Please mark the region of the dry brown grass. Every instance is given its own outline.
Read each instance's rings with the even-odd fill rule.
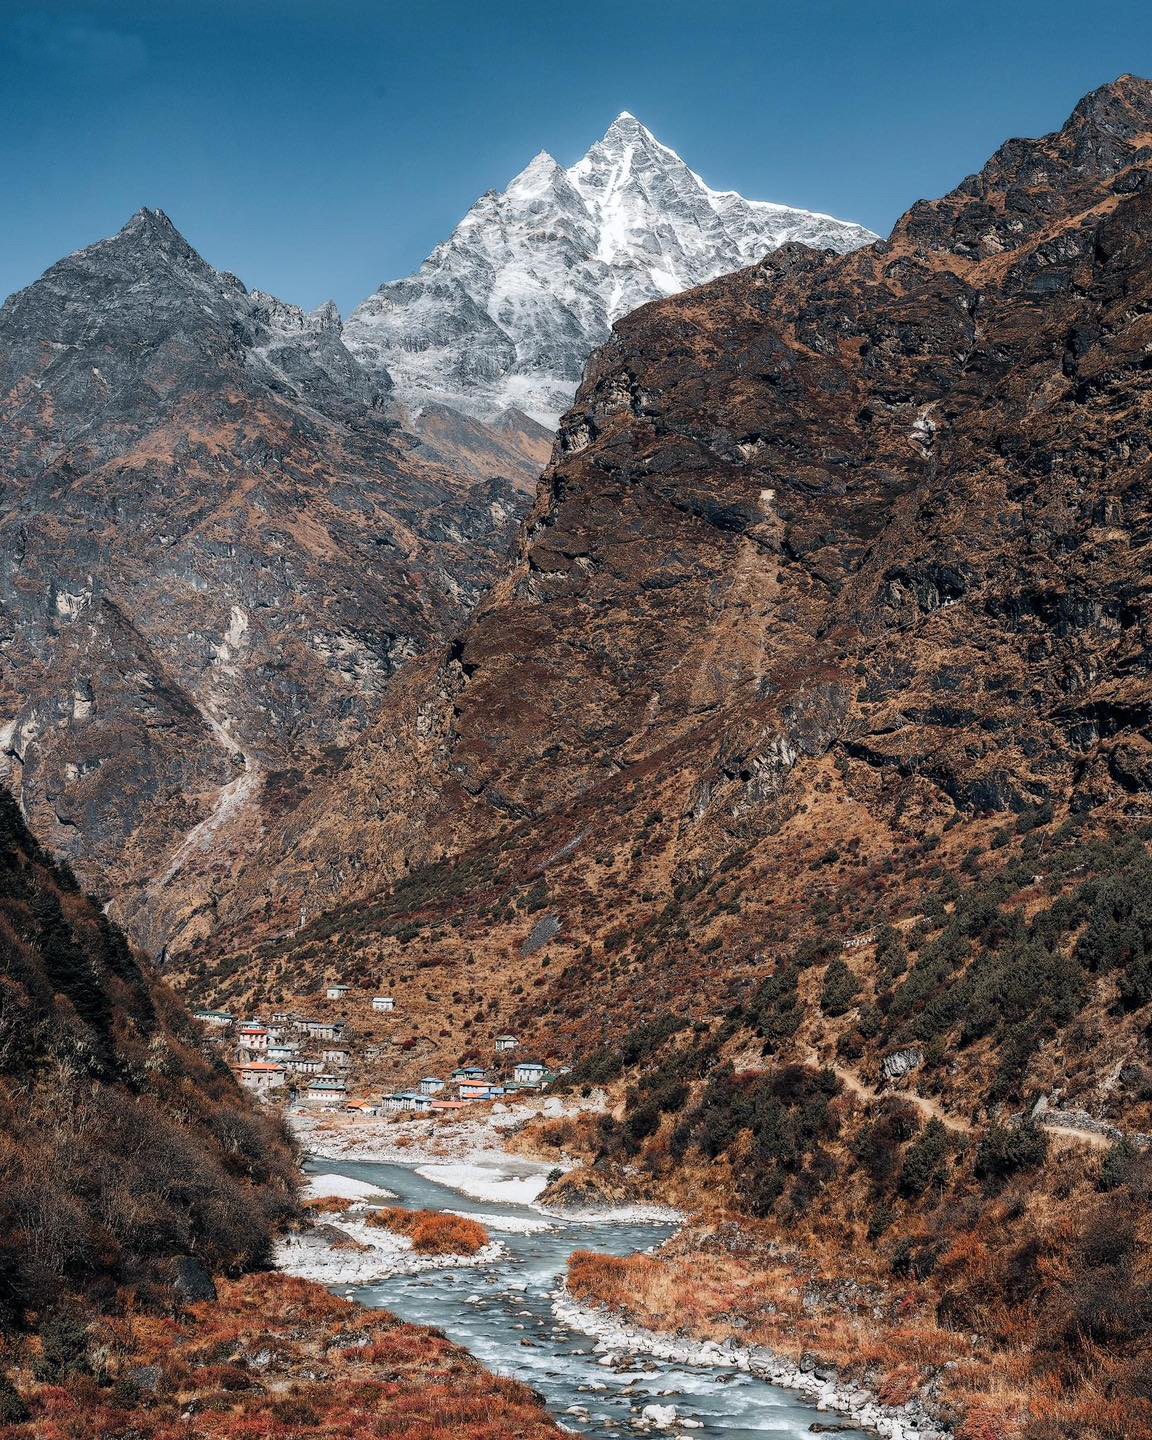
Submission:
[[[407,1236],[417,1252],[429,1255],[476,1255],[488,1242],[488,1233],[481,1224],[465,1217],[427,1210],[413,1211],[392,1207],[372,1211],[367,1218],[368,1223]]]
[[[784,1234],[771,1222],[719,1220],[690,1226],[655,1255],[616,1257],[577,1251],[569,1261],[569,1288],[583,1302],[604,1304],[648,1328],[681,1331],[703,1338],[761,1345],[795,1359],[808,1352],[867,1384],[884,1404],[900,1405],[921,1394],[958,1417],[958,1440],[1148,1440],[1152,1435],[1152,1403],[1133,1390],[1133,1377],[1148,1371],[1152,1346],[1122,1349],[1081,1339],[1077,1364],[1061,1367],[1036,1352],[1037,1315],[1000,1301],[1003,1268],[1010,1260],[977,1235],[964,1236],[942,1256],[936,1279],[947,1293],[985,1290],[978,1344],[970,1328],[951,1328],[938,1318],[934,1287],[910,1282],[900,1292],[841,1243],[839,1251],[825,1234]],[[1029,1226],[1051,1245],[1044,1260],[1051,1293],[1062,1279],[1073,1212],[1084,1196],[1074,1190],[1058,1205],[1048,1196],[1032,1196],[1023,1209]],[[1007,1201],[999,1218],[1005,1234],[1010,1228]]]
[[[182,1320],[137,1314],[97,1323],[92,1346],[100,1352],[104,1376],[76,1372],[51,1385],[34,1380],[31,1354],[25,1354],[10,1372],[31,1414],[24,1423],[0,1425],[1,1440],[208,1440],[326,1440],[355,1436],[357,1440],[556,1440],[560,1434],[527,1386],[493,1376],[437,1331],[406,1325],[384,1311],[366,1311],[309,1282],[271,1273],[221,1285],[219,1304],[198,1305]],[[153,1369],[156,1389],[142,1390],[130,1379],[143,1365]]]

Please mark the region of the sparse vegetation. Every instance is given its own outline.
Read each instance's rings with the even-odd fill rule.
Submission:
[[[204,1440],[319,1440],[352,1435],[370,1440],[553,1440],[560,1434],[531,1390],[514,1380],[495,1377],[438,1331],[403,1324],[385,1310],[364,1310],[307,1281],[269,1273],[222,1284],[219,1304],[194,1304],[179,1317],[132,1314],[111,1318],[86,1317],[80,1328],[80,1357],[50,1380],[38,1378],[42,1342],[29,1340],[7,1353],[11,1379],[0,1391],[0,1436],[8,1440],[162,1440],[187,1433]]]

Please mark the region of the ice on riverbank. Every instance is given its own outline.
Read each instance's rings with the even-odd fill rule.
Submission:
[[[416,1273],[420,1271],[489,1264],[501,1258],[505,1250],[499,1241],[491,1241],[475,1254],[470,1256],[417,1254],[408,1238],[360,1220],[342,1218],[340,1225],[318,1225],[285,1237],[276,1245],[275,1266],[284,1272],[331,1287],[341,1285],[357,1287],[376,1283],[392,1275]]]
[[[463,1210],[450,1210],[446,1213],[454,1214],[478,1222],[490,1231],[520,1234],[531,1234],[555,1228],[557,1221],[545,1218],[535,1219],[523,1217]]]
[[[422,1177],[475,1199],[491,1202],[526,1206],[532,1204],[549,1184],[547,1172],[520,1174],[511,1173],[511,1167],[498,1168],[474,1163],[429,1163],[415,1166],[416,1173]]]
[[[614,1206],[607,1209],[585,1208],[556,1208],[540,1202],[536,1207],[546,1214],[574,1223],[647,1224],[659,1224],[682,1225],[686,1218],[684,1213],[671,1207],[655,1204],[638,1203]]]
[[[334,1173],[308,1175],[304,1190],[304,1199],[309,1200],[328,1198],[337,1198],[378,1203],[397,1198],[394,1194],[383,1187]]]

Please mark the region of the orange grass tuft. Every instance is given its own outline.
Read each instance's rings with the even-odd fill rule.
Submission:
[[[425,1210],[414,1211],[391,1207],[373,1211],[368,1217],[368,1224],[385,1228],[408,1237],[417,1252],[429,1255],[476,1255],[488,1242],[488,1233],[481,1224],[465,1217]]]

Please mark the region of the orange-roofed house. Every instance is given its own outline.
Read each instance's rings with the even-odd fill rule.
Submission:
[[[260,1092],[270,1090],[282,1083],[286,1073],[284,1066],[268,1062],[256,1061],[232,1067],[240,1084],[249,1089]]]

